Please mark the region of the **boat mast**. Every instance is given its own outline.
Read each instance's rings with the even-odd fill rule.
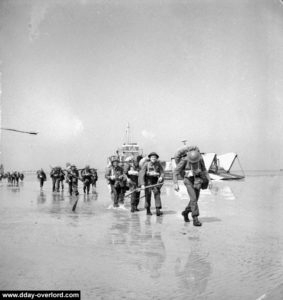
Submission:
[[[129,144],[131,143],[131,138],[130,125],[128,121],[126,132],[126,143]]]

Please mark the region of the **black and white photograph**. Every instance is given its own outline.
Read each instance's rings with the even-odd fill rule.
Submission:
[[[283,300],[283,22],[283,0],[0,0],[0,299],[149,300]]]

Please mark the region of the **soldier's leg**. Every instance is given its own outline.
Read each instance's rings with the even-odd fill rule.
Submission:
[[[135,210],[138,211],[139,211],[138,207],[140,199],[140,191],[137,191],[133,194],[135,194]]]
[[[88,182],[87,185],[87,194],[89,194],[90,190],[90,182]]]
[[[193,220],[193,224],[196,226],[200,226],[202,225],[198,219],[199,213],[198,200],[200,192],[200,190],[193,187],[193,183],[189,180],[186,178],[185,177],[184,183],[187,189],[190,199],[188,206],[185,208],[185,212],[187,212],[187,215],[190,211],[192,214]],[[186,222],[185,215],[184,217],[184,218]]]
[[[151,204],[151,188],[147,188],[149,189],[145,189],[145,207],[147,211],[147,215],[152,215],[151,210],[150,212]]]
[[[55,192],[55,185],[56,181],[55,178],[52,178],[52,191]]]
[[[68,183],[69,187],[69,194],[72,195],[72,190],[73,192],[72,187],[72,183],[70,182]]]
[[[131,212],[135,212],[135,200],[136,202],[135,197],[135,192],[132,192],[131,197]]]
[[[124,203],[125,188],[124,187],[120,187],[119,194],[119,203],[124,204]]]
[[[111,184],[111,193],[113,198],[114,206],[115,207],[119,207],[118,200],[118,192],[115,186],[113,185],[115,184]]]
[[[163,213],[159,210],[162,208],[160,192],[160,188],[158,187],[154,187],[153,190],[155,200],[156,214],[158,216],[162,215]]]
[[[59,192],[60,186],[60,180],[58,179],[56,179],[56,191]]]

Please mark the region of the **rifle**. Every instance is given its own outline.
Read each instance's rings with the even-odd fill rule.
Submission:
[[[66,172],[75,178],[83,182],[83,178],[82,180],[80,177],[73,174],[68,170],[66,169],[62,169],[63,172]]]
[[[79,198],[77,195],[77,199],[74,204],[72,208],[73,213],[74,212],[76,208]]]
[[[161,185],[163,185],[163,181],[162,183],[155,184],[153,185],[145,186],[144,190],[145,189],[155,187]],[[131,194],[135,192],[143,190],[140,188],[138,188],[129,193],[124,197],[127,197],[131,195]]]

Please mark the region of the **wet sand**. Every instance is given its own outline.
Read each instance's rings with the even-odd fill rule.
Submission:
[[[80,185],[80,196],[76,211],[72,213],[72,206],[76,198],[68,196],[68,192],[52,193],[50,179],[45,184],[43,192],[39,191],[39,185],[34,176],[29,176],[17,187],[8,186],[5,180],[0,183],[0,231],[1,235],[0,258],[0,289],[66,289],[81,290],[82,299],[281,299],[283,288],[283,197],[282,186],[283,178],[282,173],[251,173],[244,181],[214,182],[213,190],[202,192],[199,202],[200,216],[203,226],[199,228],[193,226],[192,222],[185,224],[180,213],[188,202],[188,197],[183,189],[178,193],[174,192],[171,182],[167,182],[162,189],[163,217],[157,217],[153,209],[153,216],[146,216],[145,210],[131,214],[128,200],[123,208],[111,209],[111,200],[105,180],[100,176],[97,187],[97,193],[84,196]],[[144,198],[140,202],[140,208],[143,208]]]

